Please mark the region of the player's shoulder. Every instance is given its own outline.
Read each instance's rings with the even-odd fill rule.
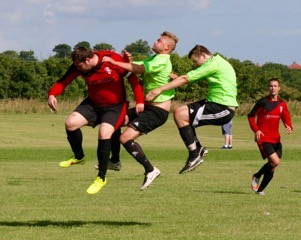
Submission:
[[[260,105],[263,105],[269,103],[269,99],[268,96],[266,96],[261,98],[256,102]]]
[[[113,59],[117,61],[124,61],[122,56],[114,51],[112,50],[99,50],[101,51],[96,51],[95,54],[96,54],[101,58],[105,56],[111,57]]]

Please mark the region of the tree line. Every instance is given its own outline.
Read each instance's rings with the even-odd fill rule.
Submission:
[[[54,56],[50,56],[48,59],[38,60],[34,55],[34,51],[24,51],[18,52],[10,50],[0,53],[0,99],[38,99],[44,102],[47,97],[47,92],[54,82],[58,80],[66,71],[72,62],[70,56],[72,49],[68,44],[59,44],[53,48]],[[301,70],[295,69],[291,69],[285,65],[274,63],[269,63],[259,66],[250,61],[241,61],[237,59],[227,58],[235,70],[237,75],[238,91],[238,101],[240,104],[245,103],[253,103],[259,98],[267,94],[268,79],[275,77],[281,80],[281,97],[288,101],[301,101]],[[191,101],[207,97],[207,81],[198,81],[198,83],[186,85],[177,89],[175,99],[182,102]],[[63,100],[75,100],[85,97],[87,93],[87,89],[83,79],[79,77],[70,85],[60,97]],[[148,42],[141,39],[126,46],[125,49],[131,53],[134,60],[141,60],[146,58],[153,54]],[[186,73],[194,68],[192,62],[188,59],[187,55],[181,56],[174,52],[171,56],[171,61],[173,65],[173,70],[176,74],[181,75]],[[83,41],[75,45],[73,49],[77,47],[82,46],[96,50],[115,50],[112,45],[105,43],[95,44],[92,48],[89,42]],[[133,96],[129,87],[127,84],[129,99],[132,100]]]

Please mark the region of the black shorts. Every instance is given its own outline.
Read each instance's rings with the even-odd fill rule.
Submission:
[[[145,106],[145,107],[144,111],[138,114],[136,112],[135,108],[132,108],[128,110],[129,124],[134,130],[138,131],[143,134],[146,134],[152,131],[162,125],[166,122],[168,118],[169,112],[161,108],[155,106],[149,105],[151,106]]]
[[[123,123],[127,112],[128,106],[128,102],[126,102],[119,104],[113,104],[109,106],[98,106],[94,105],[92,101],[88,98],[84,99],[80,104],[74,111],[80,113],[83,117],[87,119],[89,127],[90,126],[95,127],[99,124],[103,123],[107,123],[111,125],[115,128],[115,130],[122,126]]]
[[[279,158],[283,157],[282,156],[282,144],[280,143],[276,143],[276,144],[264,142],[262,143],[258,143],[258,146],[259,148],[263,159],[265,159],[271,155],[276,152]]]
[[[194,127],[206,125],[213,125],[220,126],[225,124],[231,121],[234,116],[235,112],[227,106],[212,102],[208,102],[206,99],[186,105],[188,106],[190,123]]]

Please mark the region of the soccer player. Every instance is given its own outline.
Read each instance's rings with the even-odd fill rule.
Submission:
[[[208,98],[192,103],[178,107],[174,113],[174,118],[181,137],[188,150],[189,155],[185,165],[179,173],[182,174],[195,169],[203,162],[203,157],[208,153],[207,149],[203,147],[197,138],[196,133],[194,128],[199,126],[210,125],[216,125],[220,126],[230,121],[233,117],[238,104],[236,100],[237,91],[236,74],[231,64],[219,55],[214,55],[205,47],[201,45],[197,45],[189,52],[188,56],[197,68],[184,75],[178,77],[169,83],[151,91],[149,93],[146,97],[146,100],[150,100],[160,94],[163,94],[171,89],[190,83],[192,83],[206,79],[209,83]]]
[[[170,90],[161,94],[155,99],[145,102],[145,107],[144,111],[138,114],[133,109],[129,109],[128,114],[128,121],[125,123],[128,125],[121,135],[120,140],[125,149],[144,167],[145,173],[144,181],[139,190],[145,190],[160,174],[160,170],[152,165],[139,144],[134,140],[140,136],[147,134],[162,125],[167,121],[171,105],[171,100],[174,96],[174,90]],[[163,32],[160,37],[153,45],[152,49],[155,53],[155,55],[143,61],[126,63],[115,61],[114,59],[107,57],[103,58],[103,61],[108,61],[131,72],[142,75],[144,84],[144,93],[147,94],[152,90],[170,81],[170,76],[172,69],[172,65],[170,59],[170,54],[172,53],[176,46],[178,39],[175,35],[169,32]],[[129,58],[131,59],[131,55],[127,53]]]
[[[255,140],[257,143],[263,159],[267,159],[267,163],[256,173],[252,177],[251,187],[255,192],[257,194],[264,195],[264,190],[272,179],[276,168],[280,164],[280,160],[282,156],[282,145],[280,141],[279,126],[280,118],[282,121],[289,135],[292,131],[292,122],[286,102],[279,98],[278,94],[280,90],[280,84],[278,78],[273,78],[269,80],[269,95],[259,100],[248,115],[249,124],[252,130],[255,134]],[[259,187],[259,182],[262,175],[264,176]]]
[[[124,61],[121,55],[111,51],[99,51],[95,52],[84,47],[78,47],[72,52],[71,56],[73,63],[62,78],[57,81],[48,92],[48,104],[55,112],[57,109],[57,101],[56,97],[78,76],[83,76],[88,87],[88,97],[70,114],[65,123],[67,137],[74,155],[69,159],[60,163],[60,167],[68,168],[75,164],[83,164],[86,162],[82,144],[82,136],[81,127],[88,126],[95,127],[99,124],[97,155],[99,168],[97,178],[87,190],[88,194],[96,194],[107,182],[106,175],[111,147],[110,139],[115,130],[119,129],[123,123],[128,108],[123,77],[127,76],[135,96],[136,104],[135,111],[138,113],[144,110],[144,97],[143,90],[136,75],[110,63],[101,62],[104,56],[109,56],[119,61]]]

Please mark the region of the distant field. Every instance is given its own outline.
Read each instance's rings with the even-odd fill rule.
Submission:
[[[247,121],[246,117],[235,117],[233,124],[234,150],[221,150],[223,139],[220,128],[212,126],[197,128],[198,135],[203,145],[207,146],[209,153],[202,165],[193,172],[183,175],[177,174],[186,161],[187,153],[172,119],[159,129],[138,140],[148,156],[161,171],[161,175],[150,188],[143,192],[138,191],[143,179],[143,169],[123,148],[121,154],[123,167],[120,172],[107,172],[108,183],[100,193],[90,196],[85,192],[98,173],[92,168],[96,162],[97,129],[84,128],[84,146],[88,162],[83,166],[74,166],[69,169],[62,169],[58,166],[59,162],[69,157],[71,153],[64,129],[64,121],[68,115],[52,114],[0,114],[0,170],[1,174],[0,189],[0,240],[46,240],[144,239],[210,239],[214,240],[219,239],[301,239],[301,167],[301,137],[300,133],[301,118],[293,118],[294,133],[288,136],[281,125],[282,139],[284,149],[282,162],[264,196],[255,195],[250,189],[250,177],[263,163]]]

